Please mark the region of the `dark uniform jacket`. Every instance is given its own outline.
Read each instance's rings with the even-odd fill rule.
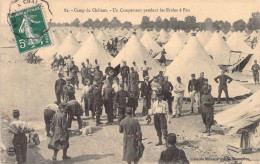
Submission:
[[[136,72],[131,72],[131,74],[130,72],[128,76],[129,82],[130,84],[134,84],[138,85],[139,81],[139,74]]]
[[[92,91],[93,95],[92,93],[93,99],[93,103],[94,107],[99,108],[101,108],[103,105],[103,100],[101,92],[102,92],[101,87],[99,86],[94,86],[93,89],[93,93]]]
[[[203,77],[199,77],[197,80],[198,84],[198,89],[201,93],[201,89],[204,84],[204,81],[207,80]]]
[[[121,76],[123,77],[127,77],[130,71],[129,67],[127,66],[122,66],[120,69]]]
[[[175,164],[179,162],[180,163],[182,162],[184,164],[189,164],[189,161],[188,161],[184,151],[180,149],[179,149],[175,146],[170,146],[172,147],[168,147],[165,151],[162,152],[158,163],[161,164]]]
[[[88,72],[88,68],[86,67],[82,67],[81,72],[81,76],[85,78],[87,76]]]
[[[140,92],[141,90],[141,97],[144,98],[144,96],[147,97],[151,97],[152,91],[151,85],[148,81],[147,84],[145,81],[141,83]]]
[[[126,102],[127,104],[126,99],[128,96],[129,98],[129,93],[127,91],[123,90],[120,90],[116,93],[115,98],[115,104],[119,105],[117,107],[121,108],[125,108],[126,106]]]
[[[95,70],[97,71],[94,71],[94,76],[93,74],[94,80],[94,81],[98,83],[102,83],[103,79],[103,75],[102,71],[98,70],[100,71]]]
[[[111,87],[107,87],[103,89],[103,99],[106,100],[111,101],[111,103],[112,103],[114,95],[115,95],[114,89]]]
[[[83,114],[83,110],[81,104],[76,100],[71,100],[68,102],[67,109],[67,113],[74,116],[81,115]]]
[[[73,86],[71,85],[64,85],[63,89],[64,95],[64,102],[67,102],[71,100],[75,99],[75,91]]]
[[[226,75],[221,75],[217,76],[214,80],[218,83],[220,84],[218,85],[222,87],[223,86],[227,86],[227,81],[230,83],[233,79],[230,77]]]
[[[57,81],[56,79],[55,86],[55,93],[62,93],[63,92],[63,88],[66,83],[67,82],[63,79],[58,79]]]
[[[199,87],[199,85],[200,85],[198,80],[194,79],[190,79],[192,80],[189,80],[188,87],[188,92],[198,91]]]
[[[260,64],[254,64],[253,66],[252,64],[251,70],[254,72],[258,72],[260,68],[259,65]]]
[[[106,67],[105,72],[108,76],[110,74],[108,73],[112,70],[113,70],[115,69],[111,66],[107,66],[109,67]]]
[[[128,116],[120,122],[119,131],[120,133],[124,133],[123,146],[123,161],[137,161],[139,158],[137,154],[137,144],[138,146],[137,137],[141,142],[142,138],[142,134],[139,122],[138,121],[138,120],[130,116]]]

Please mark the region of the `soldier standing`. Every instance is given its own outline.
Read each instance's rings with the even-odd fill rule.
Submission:
[[[95,82],[97,83],[95,84],[102,85],[103,81],[103,74],[101,70],[100,72],[100,67],[98,66],[95,67],[94,76],[93,74],[94,80],[93,78],[94,82]]]
[[[136,116],[135,112],[137,107],[138,107],[139,91],[138,85],[137,85],[133,83],[129,85],[128,89],[129,97],[127,106],[132,108],[133,110],[133,116]]]
[[[251,70],[253,71],[253,75],[255,84],[258,83],[259,85],[259,73],[260,67],[258,63],[257,65],[257,60],[254,60],[254,65],[252,65]]]
[[[204,84],[204,82],[206,78],[204,76],[204,72],[202,72],[201,71],[200,76],[197,80],[198,85],[197,83],[198,87],[198,95],[199,93],[198,97],[199,105],[199,110],[198,108],[200,114],[201,109],[201,92],[202,94],[201,89]]]
[[[86,80],[85,79],[88,73],[88,68],[86,67],[84,62],[82,62],[81,75],[82,79],[82,83],[85,87],[86,83]]]
[[[100,120],[101,115],[102,115],[103,102],[102,93],[101,95],[102,89],[102,88],[101,84],[97,84],[95,81],[93,89],[93,111],[91,112],[95,112],[96,118],[96,126],[99,126],[103,123]]]
[[[63,160],[70,159],[69,155],[68,157],[67,154],[67,150],[69,147],[69,134],[68,129],[67,118],[65,113],[66,103],[61,102],[59,106],[59,110],[54,114],[52,123],[51,128],[52,133],[52,137],[48,146],[49,149],[53,149],[54,150],[54,154],[52,158],[53,162],[57,160],[57,155],[59,150],[62,149],[63,151],[63,157],[62,155]]]
[[[129,94],[128,92],[124,90],[124,84],[122,84],[124,83],[120,84],[120,89],[117,93],[116,91],[115,100],[116,107],[118,108],[118,113],[119,117],[118,122],[120,123],[121,120],[125,118],[125,112],[127,101],[128,96],[129,98]]]
[[[103,90],[103,93],[104,105],[107,116],[108,122],[105,124],[111,125],[113,122],[114,117],[113,114],[113,99],[115,94],[114,90],[111,85],[109,81],[107,81],[107,85],[106,86]]]
[[[93,110],[93,96],[92,94],[93,90],[93,86],[92,86],[90,81],[87,81],[87,83],[85,87],[84,86],[81,99],[81,103],[84,99],[85,116],[89,116],[89,111],[92,111]],[[94,118],[94,113],[92,112],[92,118]]]
[[[149,76],[149,72],[147,72],[153,68],[147,66],[147,63],[145,59],[144,61],[144,65],[141,69],[143,72],[143,78],[147,76]]]
[[[164,96],[164,100],[168,103],[169,110],[169,114],[172,114],[172,93],[171,93],[173,89],[173,87],[172,83],[168,81],[168,76],[165,76],[164,81],[162,87],[162,91]]]
[[[128,66],[126,65],[126,61],[123,61],[123,65],[120,69],[120,71],[122,78],[122,82],[128,84],[128,75],[130,71]]]
[[[132,115],[132,109],[129,107],[127,107],[126,110],[127,117],[121,121],[119,127],[119,131],[120,133],[124,133],[123,148],[123,161],[125,161],[129,164],[131,164],[132,160],[134,163],[135,164],[137,164],[140,158],[140,157],[137,152],[138,150],[138,141],[142,141],[142,134],[140,125],[137,119],[133,118]]]
[[[183,100],[185,88],[184,84],[181,82],[181,78],[179,77],[177,77],[177,82],[178,82],[174,87],[174,94],[175,92],[174,101],[174,106],[173,117],[177,117],[177,118],[181,116],[181,113],[183,104]]]
[[[160,71],[158,77],[157,75],[157,80],[161,87],[163,86],[164,80],[165,79],[163,75],[163,71]]]
[[[221,103],[220,102],[220,101],[222,90],[225,92],[226,98],[226,102],[229,103],[229,96],[228,91],[227,82],[230,83],[234,80],[230,77],[226,75],[225,76],[225,72],[226,71],[222,70],[221,75],[217,76],[214,80],[217,82],[215,83],[219,83],[218,94],[218,100],[217,104]]]
[[[196,81],[195,74],[191,74],[192,79],[190,81],[189,79],[188,88],[188,92],[190,93],[191,105],[191,113],[195,112],[194,111],[194,107],[195,107],[199,108],[200,106],[200,99],[199,86],[198,86],[199,84],[197,79]],[[196,101],[196,105],[195,103]],[[199,109],[198,110],[199,112]]]
[[[139,76],[137,72],[135,71],[134,67],[131,67],[131,73],[128,74],[128,86],[132,84],[138,85],[139,83]]]
[[[154,124],[157,134],[159,141],[156,145],[157,146],[162,145],[162,135],[164,136],[165,142],[167,146],[167,138],[168,134],[167,125],[167,118],[170,124],[168,109],[168,103],[165,101],[163,101],[163,94],[159,93],[157,93],[157,100],[152,104],[152,108],[151,108],[152,113],[150,114],[154,114]]]
[[[71,80],[72,79],[68,78],[66,80],[66,86],[65,84],[63,88],[64,96],[64,102],[67,102],[71,100],[75,100],[75,92],[74,88],[71,84],[70,82]]]
[[[26,163],[27,145],[27,138],[25,134],[27,133],[34,132],[34,129],[31,127],[25,122],[19,120],[20,114],[19,110],[13,110],[13,116],[14,120],[10,123],[8,131],[14,135],[13,139],[13,143],[16,155],[16,160],[18,163],[19,164]]]
[[[66,82],[63,78],[63,74],[60,73],[58,74],[59,78],[60,79],[56,80],[55,85],[55,92],[58,103],[62,102],[61,101],[61,97],[63,101],[64,99],[64,97],[63,88],[66,83]]]
[[[111,66],[111,62],[108,62],[108,65],[105,70],[106,75],[109,75],[110,71],[115,69]]]
[[[145,76],[147,77],[144,77],[144,82],[141,83],[140,92],[141,90],[141,96],[143,99],[143,104],[142,115],[145,116],[148,114],[148,109],[152,108],[151,107],[151,96],[152,90],[151,85],[149,81],[149,76]]]
[[[77,73],[79,72],[79,71],[78,67],[74,64],[74,61],[72,61],[72,65],[70,69],[71,75],[71,79],[72,81],[71,82],[73,86],[76,84],[78,90],[79,88],[79,81]]]

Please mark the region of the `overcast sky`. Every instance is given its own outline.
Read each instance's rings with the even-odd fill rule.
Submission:
[[[130,21],[134,24],[140,24],[143,15],[149,16],[151,20],[155,20],[159,15],[163,19],[165,18],[176,17],[180,20],[183,20],[186,16],[191,15],[195,15],[198,21],[204,21],[208,16],[214,20],[226,20],[231,22],[231,23],[239,19],[243,19],[247,22],[252,12],[260,11],[260,0],[159,0],[94,0],[47,0],[50,4],[51,9],[53,13],[53,22],[72,22],[75,18],[79,18],[81,22],[85,21],[89,18],[95,19],[98,18],[101,20],[106,17],[110,20],[115,16],[122,22],[126,21]],[[124,13],[120,12],[116,13],[111,12],[105,13],[100,12],[76,13],[73,12],[67,13],[64,12],[64,8],[71,10],[75,8],[82,9],[90,8],[88,9],[96,8],[107,9],[109,10],[113,8],[137,9],[160,8],[176,8],[174,9],[186,8],[190,10],[190,12],[182,12],[160,13],[157,12],[153,13]],[[6,15],[8,12],[9,4],[12,0],[1,0],[1,23],[6,25]]]

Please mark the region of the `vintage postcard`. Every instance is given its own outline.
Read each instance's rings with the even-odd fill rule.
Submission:
[[[260,60],[260,0],[254,0],[142,0],[1,0],[0,5],[0,90],[1,130],[1,163],[49,164],[54,163],[104,164],[137,163],[143,164],[194,163],[223,163],[227,164],[246,163],[260,163],[260,86],[259,82]]]

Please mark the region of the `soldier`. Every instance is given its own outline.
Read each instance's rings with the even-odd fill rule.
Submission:
[[[135,60],[133,63],[134,70],[137,72],[139,71],[138,65],[137,67]]]
[[[166,150],[161,153],[160,158],[158,164],[178,163],[189,164],[189,162],[186,156],[184,151],[180,149],[177,148],[175,144],[176,144],[176,134],[172,133],[169,133],[168,138],[168,146]]]
[[[57,155],[59,150],[62,149],[63,151],[63,157],[62,155],[63,160],[70,159],[69,155],[68,157],[67,154],[67,150],[69,147],[69,134],[68,129],[67,118],[65,113],[66,103],[63,103],[63,102],[59,104],[59,110],[54,114],[51,127],[52,135],[52,137],[48,146],[49,149],[53,149],[54,150],[54,154],[52,158],[53,161],[57,161]]]
[[[66,86],[65,84],[63,88],[64,96],[64,102],[67,102],[71,100],[75,100],[75,91],[73,86],[72,86],[70,81],[72,80],[69,78],[67,78],[66,81]]]
[[[201,71],[200,76],[197,80],[198,84],[197,83],[198,87],[199,97],[198,98],[199,104],[199,108],[198,109],[200,114],[201,108],[201,92],[202,94],[201,89],[204,84],[204,82],[206,78],[204,76],[204,72],[202,72]]]
[[[128,92],[124,90],[124,84],[122,84],[124,83],[120,84],[120,89],[117,93],[116,91],[115,100],[116,107],[118,108],[118,113],[119,117],[118,122],[120,123],[121,120],[125,118],[125,112],[127,101],[128,96],[129,98],[129,94]]]
[[[53,116],[58,110],[58,104],[60,104],[56,101],[54,104],[50,104],[46,106],[48,107],[45,107],[44,114],[45,128],[47,133],[47,137],[50,137],[50,128]]]
[[[253,75],[255,84],[258,83],[259,85],[259,73],[260,67],[258,63],[257,65],[257,60],[254,60],[254,65],[252,65],[251,70],[253,71]]]
[[[68,59],[66,60],[67,74],[68,78],[70,76],[70,72],[72,65],[72,60],[70,56],[71,55],[68,55]]]
[[[113,118],[114,120],[113,111],[113,99],[115,94],[114,90],[111,85],[109,81],[107,81],[107,85],[106,86],[103,90],[103,93],[104,105],[107,116],[108,121],[107,122],[106,124],[110,125],[113,124]]]
[[[141,69],[143,72],[143,78],[147,76],[149,76],[149,70],[153,69],[152,68],[147,66],[147,63],[145,59],[144,61],[144,65]]]
[[[86,116],[88,117],[89,115],[89,111],[91,111],[93,110],[93,96],[92,94],[93,90],[93,86],[92,86],[90,81],[88,81],[87,80],[86,85],[83,89],[82,95],[81,98],[81,103],[84,99],[85,115]],[[92,112],[92,117],[94,120],[94,113]]]
[[[106,75],[109,75],[111,70],[115,70],[114,69],[111,65],[111,62],[108,62],[108,65],[105,70]]]
[[[101,65],[98,64],[98,60],[96,58],[94,61],[94,68],[96,68],[96,67]]]
[[[199,84],[197,80],[196,79],[195,74],[191,74],[192,79],[190,81],[189,79],[188,88],[188,92],[190,93],[191,105],[191,113],[195,112],[194,111],[194,107],[195,107],[199,108],[200,106],[200,100],[199,102],[200,98],[199,100],[200,95],[199,88]],[[199,109],[198,110],[200,113]],[[196,105],[195,103],[196,101]]]
[[[161,53],[161,56],[159,62],[162,64],[160,65],[165,65],[166,63],[166,56],[165,58],[166,52],[164,48]]]
[[[72,65],[70,69],[71,77],[71,82],[74,87],[75,83],[77,87],[78,90],[79,88],[79,82],[77,72],[78,74],[79,70],[78,68],[74,63],[74,61],[72,61]]]
[[[179,77],[177,77],[177,82],[178,82],[174,87],[174,94],[175,92],[174,101],[174,105],[173,118],[175,117],[177,118],[181,116],[181,112],[183,104],[183,100],[185,88],[184,84],[181,82],[181,78]]]
[[[208,136],[210,136],[210,131],[212,124],[213,126],[214,118],[214,109],[213,107],[214,103],[214,99],[211,94],[211,86],[210,88],[206,79],[205,81],[205,86],[204,84],[202,93],[201,97],[202,113],[202,118],[204,125],[205,123],[206,130],[202,133],[208,133]]]
[[[137,72],[135,71],[134,67],[131,67],[131,73],[128,74],[128,86],[132,84],[138,85],[139,83],[139,76]]]
[[[129,97],[127,106],[132,108],[133,110],[133,116],[136,116],[135,112],[137,107],[138,107],[139,91],[138,85],[137,85],[133,83],[134,84],[130,84],[128,88]]]
[[[86,80],[85,79],[88,73],[88,68],[86,67],[84,62],[82,62],[81,75],[82,79],[82,83],[85,87],[86,83]]]
[[[92,65],[89,61],[89,59],[86,59],[86,67],[89,69],[87,70],[92,69]]]
[[[157,75],[157,80],[161,87],[163,86],[164,80],[165,79],[163,75],[163,71],[160,71],[158,77]]]
[[[103,74],[101,70],[100,72],[100,67],[98,66],[95,67],[94,76],[93,74],[94,79],[93,79],[95,83],[96,81],[96,84],[101,85],[103,81]]]
[[[91,69],[88,69],[88,74],[86,74],[85,79],[85,84],[88,80],[92,86],[93,85],[94,77],[92,74],[92,73]]]
[[[123,61],[123,65],[120,69],[120,71],[122,78],[122,82],[128,84],[128,75],[130,71],[129,72],[129,68],[126,64],[126,61]]]
[[[152,90],[151,85],[149,81],[149,76],[145,76],[147,77],[144,77],[144,82],[141,83],[140,92],[141,90],[141,96],[143,99],[143,104],[142,115],[145,116],[148,114],[148,109],[152,108],[151,107],[151,98]]]
[[[16,156],[16,160],[18,163],[19,164],[26,163],[27,145],[27,138],[25,134],[28,133],[34,132],[34,129],[31,127],[25,122],[19,120],[20,114],[19,110],[13,110],[13,116],[14,120],[10,123],[8,130],[8,132],[13,134],[14,135],[13,140],[12,142],[15,150]]]
[[[156,97],[157,93],[162,93],[162,88],[160,84],[159,85],[158,80],[156,76],[155,76],[152,83],[151,82],[152,93],[151,97],[152,103],[156,100],[157,96]]]
[[[124,133],[123,148],[123,161],[125,161],[129,164],[131,164],[131,161],[134,161],[134,164],[137,164],[140,158],[140,156],[138,156],[138,142],[142,141],[142,134],[140,125],[137,119],[133,118],[132,115],[132,109],[129,107],[127,107],[126,110],[127,117],[121,121],[119,127],[119,131],[120,133]]]
[[[101,95],[102,90],[102,86],[99,84],[96,83],[98,82],[94,82],[93,93],[93,111],[91,112],[95,112],[96,118],[96,126],[99,126],[103,123],[100,120],[101,115],[102,115],[103,102],[102,93]]]
[[[168,134],[167,125],[167,120],[168,120],[170,124],[170,122],[168,110],[168,103],[165,101],[163,101],[163,94],[161,93],[157,93],[157,100],[152,104],[151,113],[152,114],[154,115],[154,124],[157,134],[159,141],[156,145],[157,146],[162,145],[162,135],[164,136],[165,142],[167,146],[167,138]]]
[[[71,100],[67,103],[66,108],[66,112],[68,115],[68,130],[72,129],[71,128],[73,117],[76,116],[77,118],[79,131],[81,131],[82,127],[82,124],[81,117],[83,113],[83,110],[81,104],[76,100]]]
[[[55,85],[55,92],[58,103],[62,102],[61,101],[61,97],[64,102],[64,97],[63,88],[66,83],[66,82],[63,78],[63,74],[60,73],[58,74],[59,78],[60,79],[56,80]]]
[[[162,87],[162,91],[164,96],[164,100],[168,103],[169,110],[169,114],[172,114],[172,93],[171,93],[173,89],[173,87],[172,83],[168,81],[168,76],[165,76],[164,81]]]
[[[228,91],[227,82],[230,83],[234,80],[230,77],[226,75],[225,76],[225,72],[223,69],[221,72],[221,75],[217,76],[214,80],[217,82],[215,83],[219,83],[218,96],[218,100],[217,104],[221,103],[220,102],[220,101],[222,90],[225,92],[226,97],[226,101],[229,105],[229,98]]]

